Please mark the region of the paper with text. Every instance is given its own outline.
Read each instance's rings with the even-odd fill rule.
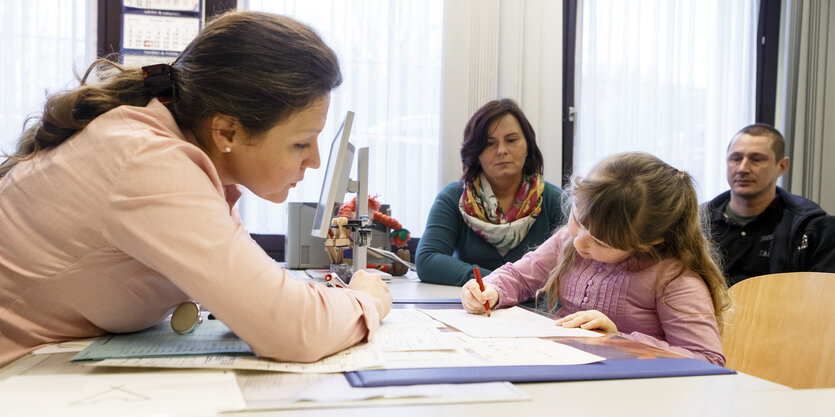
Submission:
[[[355,405],[367,406],[478,402],[513,401],[525,400],[531,398],[508,382],[461,384],[437,384],[364,388],[351,387],[343,375],[309,374],[253,373],[245,371],[238,374],[238,379],[249,410],[336,407]]]
[[[390,369],[407,368],[493,366],[530,366],[553,365],[576,365],[592,363],[605,360],[605,358],[562,344],[550,340],[535,338],[474,338],[460,332],[450,332],[449,335],[458,340],[459,348],[454,350],[436,351],[385,352],[381,354],[383,361],[382,368]]]
[[[401,309],[392,309],[388,315],[380,322],[385,326],[418,327],[423,327],[442,328],[446,327],[444,324],[434,319],[418,309],[408,308]]]
[[[426,351],[451,350],[459,347],[454,338],[450,337],[451,332],[442,332],[434,328],[389,326],[383,325],[372,335],[369,345],[380,351]]]
[[[578,328],[563,328],[554,324],[554,320],[519,307],[493,310],[491,316],[471,314],[462,309],[420,309],[425,313],[436,319],[473,337],[601,337],[600,333]]]
[[[244,369],[279,372],[302,373],[336,373],[378,367],[382,362],[379,352],[368,345],[360,345],[342,351],[312,363],[288,362],[280,362],[265,358],[221,355],[136,358],[109,359],[87,363],[88,366],[127,367],[189,368]]]
[[[239,410],[246,406],[233,371],[191,370],[187,371],[175,371],[127,373],[24,375],[15,376],[0,382],[0,403],[2,407],[2,415],[17,416],[47,415],[64,416],[91,416],[208,415],[227,410]]]
[[[113,358],[127,358],[184,355],[215,354],[231,354],[252,355],[250,347],[224,324],[218,320],[206,320],[192,332],[182,335],[174,333],[170,326],[170,322],[166,320],[150,328],[139,332],[124,334],[108,334],[97,339],[71,360],[95,360]]]

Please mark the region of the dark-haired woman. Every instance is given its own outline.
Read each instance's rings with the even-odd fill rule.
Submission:
[[[461,286],[473,277],[473,268],[478,266],[484,275],[508,262],[514,262],[546,240],[557,227],[566,222],[561,206],[563,190],[542,180],[543,157],[536,143],[533,128],[517,104],[508,98],[489,102],[480,108],[466,124],[461,152],[464,172],[460,181],[450,183],[440,191],[430,211],[425,231],[420,240],[416,257],[417,272],[423,282]]]
[[[292,19],[263,13],[237,12],[223,15],[207,25],[172,64],[144,70],[128,69],[104,62],[93,63],[100,76],[95,83],[84,80],[77,89],[50,96],[41,115],[21,136],[17,152],[0,166],[0,230],[4,231],[0,254],[0,366],[44,344],[117,332],[139,331],[160,322],[178,304],[191,299],[203,304],[249,345],[256,354],[281,360],[313,361],[367,339],[391,308],[391,297],[380,278],[359,272],[352,280],[349,289],[331,289],[291,278],[247,234],[234,207],[241,185],[272,202],[282,202],[308,169],[320,166],[317,137],[325,124],[331,90],[342,83],[337,57],[312,29]]]

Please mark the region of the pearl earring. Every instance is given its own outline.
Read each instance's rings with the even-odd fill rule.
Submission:
[[[227,147],[229,146],[225,147],[223,151],[226,153],[230,153],[231,151],[231,147]]]

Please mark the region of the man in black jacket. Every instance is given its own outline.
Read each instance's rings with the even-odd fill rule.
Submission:
[[[729,286],[750,277],[775,273],[801,271],[835,272],[835,217],[829,215],[817,204],[805,198],[791,194],[776,185],[777,180],[788,168],[789,158],[784,155],[784,140],[780,132],[768,125],[754,124],[741,129],[730,142],[727,153],[727,179],[731,190],[722,193],[703,207],[710,224],[709,232],[724,258],[724,271]]]

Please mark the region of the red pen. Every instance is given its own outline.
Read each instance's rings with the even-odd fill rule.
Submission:
[[[477,282],[483,294],[484,290],[485,292],[485,287],[483,283],[481,275],[478,267],[474,267],[473,271]],[[485,300],[484,304],[488,318],[489,317],[491,316],[491,310],[490,308],[489,301]]]

